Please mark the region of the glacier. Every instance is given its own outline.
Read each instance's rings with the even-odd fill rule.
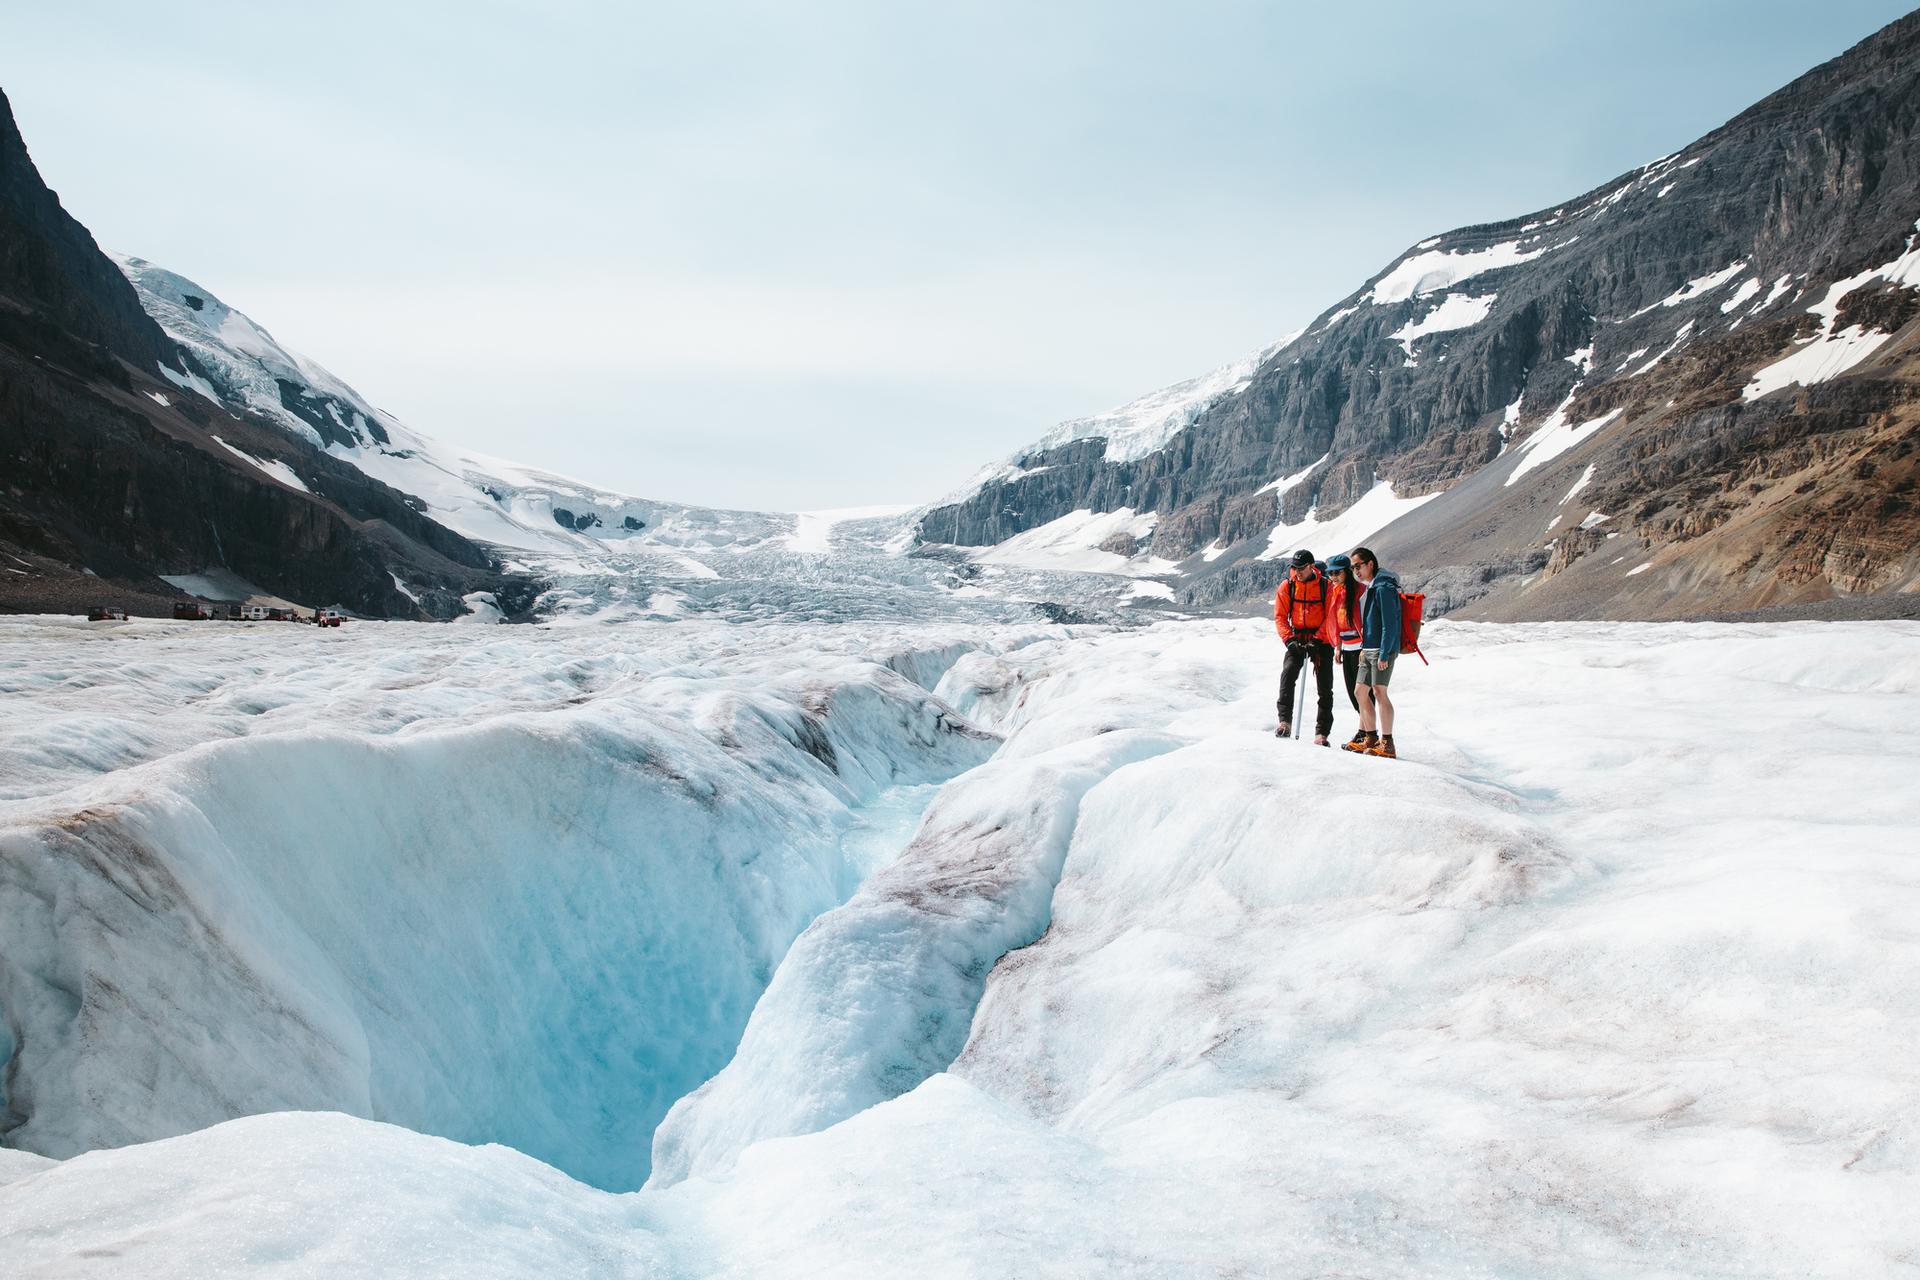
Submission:
[[[0,750],[9,795],[0,811],[0,995],[12,1043],[6,1086],[8,1144],[56,1156],[179,1134],[245,1113],[291,1109],[342,1110],[472,1141],[503,1141],[601,1186],[636,1186],[646,1175],[650,1132],[669,1104],[720,1068],[789,941],[904,841],[931,785],[983,760],[994,742],[901,672],[929,678],[956,654],[957,634],[702,627],[473,632],[403,624],[345,632],[149,627],[108,635],[67,624],[6,627],[10,696],[32,699],[36,715],[8,718]]]
[[[34,714],[0,719],[0,991],[8,1059],[0,1239],[12,1275],[331,1275],[368,1266],[396,1275],[1486,1275],[1896,1275],[1920,1250],[1920,1067],[1920,849],[1909,808],[1920,694],[1920,627],[1910,623],[1431,625],[1431,666],[1397,680],[1402,760],[1384,763],[1270,737],[1277,645],[1264,621],[1165,621],[1149,627],[759,622],[524,628],[364,627],[286,637],[154,623],[98,628],[0,621],[0,694]]]

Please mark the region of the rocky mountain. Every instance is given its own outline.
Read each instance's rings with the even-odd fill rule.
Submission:
[[[316,362],[280,344],[266,328],[195,281],[140,258],[120,255],[117,260],[142,307],[175,343],[194,372],[161,371],[175,385],[220,408],[250,416],[276,428],[287,445],[343,463],[402,493],[436,522],[537,572],[555,563],[602,564],[612,558],[685,548],[741,548],[788,536],[795,526],[792,515],[712,509],[626,495],[595,484],[458,448],[413,430]]]
[[[154,322],[126,277],[41,180],[5,101],[0,94],[0,610],[71,610],[102,602],[157,615],[184,595],[178,584],[228,583],[311,606],[337,603],[369,616],[448,617],[466,612],[462,597],[485,591],[509,610],[524,607],[537,585],[526,576],[505,573],[493,552],[431,518],[420,501],[344,461],[292,440],[271,417],[246,404],[210,396],[209,369]]]
[[[1296,545],[1327,554],[1366,538],[1429,590],[1434,606],[1482,617],[1674,616],[1914,589],[1920,582],[1920,501],[1916,501],[1916,418],[1920,416],[1920,14],[1911,15],[1813,70],[1692,145],[1545,211],[1441,234],[1415,245],[1305,330],[1230,377],[1199,380],[1136,404],[1178,403],[1143,432],[1129,410],[1050,434],[919,519],[923,547],[1101,550],[1078,533],[1124,520],[1128,537],[1105,548],[1114,571],[1153,574],[1187,607],[1224,605],[1265,595]]]

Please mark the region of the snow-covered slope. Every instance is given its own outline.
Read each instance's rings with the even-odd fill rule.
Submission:
[[[1022,460],[1080,440],[1102,441],[1105,458],[1112,461],[1134,460],[1151,454],[1194,423],[1207,409],[1233,393],[1243,390],[1259,366],[1289,345],[1302,331],[1296,331],[1246,356],[1204,374],[1155,390],[1111,410],[1059,423],[1039,439],[975,474],[967,484],[936,505],[960,504],[987,485],[1045,471],[1045,467],[1023,468]]]
[[[389,1274],[926,1275],[1887,1275],[1920,1251],[1916,1041],[1920,1036],[1920,861],[1905,800],[1920,741],[1898,729],[1920,711],[1920,627],[1901,623],[1755,626],[1609,624],[1431,628],[1432,665],[1399,676],[1401,761],[1387,763],[1271,738],[1272,634],[1253,621],[1076,635],[859,635],[857,644],[936,686],[940,705],[1004,737],[991,762],[942,786],[902,855],[808,927],[777,967],[726,1069],[676,1106],[656,1139],[656,1185],[621,1197],[572,1183],[526,1157],[334,1115],[270,1115],[52,1164],[0,1162],[0,1232],[18,1274],[325,1274],[378,1260]],[[531,670],[520,695],[547,705],[453,731],[433,718],[383,735],[375,768],[447,751],[449,737],[512,731],[631,760],[637,733],[750,733],[740,763],[676,736],[681,789],[714,792],[716,812],[775,803],[765,769],[816,769],[751,726],[802,739],[786,684],[756,703],[756,655],[791,654],[792,633],[734,628],[641,674],[606,654],[541,665],[452,630],[383,631],[415,640],[343,662],[354,676],[298,686],[261,737],[153,760],[191,732],[149,714],[144,767],[89,782],[54,749],[86,731],[30,733],[33,822],[8,810],[9,920],[65,929],[9,971],[8,1014],[28,1055],[61,1011],[111,1009],[119,981],[148,981],[165,934],[86,927],[113,898],[164,901],[195,881],[167,829],[219,791],[210,777],[231,757],[341,747],[311,734],[316,710],[361,727],[467,701],[424,671]],[[632,828],[617,787],[587,787],[557,841],[516,850],[546,873],[515,880],[515,954],[560,926],[584,963],[651,916],[554,875]],[[210,717],[228,677],[152,629],[30,641],[33,702],[72,709],[114,660],[131,686]],[[845,760],[920,759],[894,728],[884,679],[847,657],[826,660],[849,675],[819,725]],[[291,930],[227,934],[294,992],[324,971]],[[770,903],[818,871],[771,841],[742,869]],[[544,1027],[543,1088],[575,1069],[607,1089],[609,1064]],[[306,844],[305,893],[341,895],[355,853]],[[516,823],[514,796],[472,790],[482,823]],[[224,852],[255,883],[271,851],[229,839]],[[46,894],[53,875],[102,881],[99,894]],[[46,840],[81,840],[86,858],[48,859]],[[690,722],[672,731],[635,716],[649,706]],[[716,866],[697,839],[677,847],[694,867]],[[460,889],[447,919],[481,926]],[[619,998],[614,1025],[657,1013]],[[149,1041],[103,1039],[122,1063]],[[782,840],[832,828],[777,822]],[[650,796],[643,766],[617,775]]]
[[[613,547],[724,548],[755,546],[794,530],[792,515],[727,511],[637,498],[552,473],[450,446],[407,428],[315,362],[281,345],[261,326],[195,282],[137,257],[114,255],[148,312],[193,358],[181,368],[159,367],[168,380],[225,408],[245,407],[279,425],[296,439],[345,459],[375,478],[420,499],[438,521],[475,540],[522,551],[592,560]]]
[[[1029,557],[1012,552],[979,569],[908,557],[915,508],[896,506],[790,513],[719,510],[640,498],[441,443],[398,422],[325,369],[281,345],[262,327],[194,282],[139,258],[116,258],[147,311],[186,351],[180,366],[157,369],[186,395],[198,395],[232,412],[246,410],[278,426],[303,447],[324,451],[413,498],[433,520],[502,552],[507,568],[535,575],[545,586],[532,611],[543,617],[582,620],[669,619],[692,615],[829,620],[850,618],[1032,617],[1034,603],[1087,616],[1122,611],[1164,598],[1165,589],[1128,580],[1169,567],[1150,557],[1116,557],[1070,538]],[[306,487],[295,465],[253,457],[222,441],[228,451],[284,483]],[[1159,415],[1185,413],[1173,399],[1136,415],[1143,430]]]

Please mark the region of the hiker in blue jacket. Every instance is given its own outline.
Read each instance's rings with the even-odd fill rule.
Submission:
[[[1353,575],[1366,589],[1362,601],[1362,644],[1356,680],[1361,724],[1360,739],[1343,745],[1346,750],[1388,758],[1397,757],[1393,734],[1394,707],[1387,691],[1393,661],[1399,656],[1402,626],[1400,585],[1396,575],[1380,568],[1375,554],[1366,547],[1355,548],[1350,555]]]

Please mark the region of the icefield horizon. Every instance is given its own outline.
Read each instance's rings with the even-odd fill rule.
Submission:
[[[1400,761],[1373,760],[1272,737],[1279,648],[1266,619],[1079,625],[985,619],[734,621],[700,617],[601,625],[294,628],[0,619],[0,777],[0,1055],[5,1056],[0,1242],[9,1275],[882,1275],[1900,1275],[1920,1257],[1919,856],[1911,820],[1920,623],[1432,623],[1429,666],[1398,673]],[[1337,690],[1336,740],[1355,723]]]

